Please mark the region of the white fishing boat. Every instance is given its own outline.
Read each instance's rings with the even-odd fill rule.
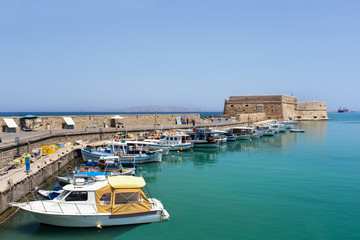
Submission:
[[[252,140],[256,140],[261,138],[261,135],[259,131],[255,130],[252,129],[251,132],[250,139]]]
[[[264,130],[263,135],[264,136],[274,136],[275,134],[275,130],[273,129],[266,129],[268,130]]]
[[[225,136],[227,137],[227,141],[236,141],[236,137],[233,133],[232,129],[225,129]]]
[[[9,205],[13,207],[17,207],[32,214],[40,223],[64,227],[94,227],[113,226],[157,222],[168,219],[169,215],[160,201],[154,198],[147,198],[142,188],[147,184],[142,177],[124,176],[114,176],[106,178],[98,176],[96,182],[80,185],[70,184],[65,186],[62,193],[53,200],[42,200],[19,203],[10,203]]]
[[[251,131],[250,127],[236,127],[232,128],[233,132],[236,137],[236,140],[250,140]]]
[[[159,139],[147,139],[143,141],[151,143],[150,147],[154,149],[169,148],[170,151],[183,151],[188,150],[190,149],[192,145],[190,140],[190,136],[186,134],[181,133],[178,133],[174,134],[164,135]]]
[[[117,141],[113,140],[108,142],[108,147],[104,148],[81,149],[82,156],[85,162],[92,161],[98,161],[101,156],[115,156],[113,155],[119,156],[122,164],[133,164],[134,160],[136,164],[155,162],[161,162],[162,157],[162,153],[159,151],[150,151],[149,148],[150,143],[148,143],[141,141]]]
[[[226,143],[228,139],[227,135],[226,137],[227,131],[223,130],[211,130],[211,132],[212,132],[215,139],[221,143]]]

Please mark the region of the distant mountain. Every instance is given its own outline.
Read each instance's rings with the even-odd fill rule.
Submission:
[[[116,109],[109,109],[106,111],[121,112],[211,112],[215,111],[215,110],[208,108],[190,108],[175,106],[133,106],[135,107]]]

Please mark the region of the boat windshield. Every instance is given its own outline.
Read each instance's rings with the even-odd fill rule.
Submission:
[[[61,201],[64,197],[68,195],[69,191],[64,191],[55,199]]]

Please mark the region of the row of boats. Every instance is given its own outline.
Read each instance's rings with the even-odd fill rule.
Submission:
[[[168,154],[169,151],[185,151],[194,148],[218,148],[220,144],[229,141],[259,139],[264,136],[273,136],[277,133],[285,133],[288,129],[292,132],[304,132],[304,129],[293,129],[294,121],[288,121],[282,122],[274,121],[269,124],[263,125],[257,125],[253,127],[235,127],[227,129],[223,129],[219,130],[195,128],[187,131],[175,131],[168,133],[160,133],[153,135],[149,138],[142,141],[128,141],[116,139],[108,142],[106,147],[97,148],[93,147],[81,149],[82,156],[87,165],[92,166],[96,166],[100,158],[106,156],[118,156],[120,161],[124,165],[139,164],[153,162],[161,162],[162,156]]]
[[[296,122],[287,123],[273,122],[266,125],[258,125],[254,127],[237,127],[222,130],[204,129],[195,128],[184,132],[178,131],[162,134],[158,133],[149,138],[142,141],[130,141],[115,139],[109,141],[105,147],[83,147],[81,151],[85,164],[78,167],[73,171],[69,169],[69,175],[65,177],[56,176],[60,185],[51,191],[39,190],[38,193],[45,198],[39,200],[20,203],[10,203],[11,206],[18,207],[31,213],[39,222],[56,226],[71,227],[96,227],[146,223],[162,221],[171,217],[159,200],[150,197],[144,192],[145,182],[143,178],[134,176],[138,164],[153,162],[161,162],[162,156],[167,154],[171,151],[184,151],[194,148],[218,148],[220,144],[230,141],[259,139],[264,136],[273,136],[278,132],[282,132],[287,130],[294,131],[293,126]]]

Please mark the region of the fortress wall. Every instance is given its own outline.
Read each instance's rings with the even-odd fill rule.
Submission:
[[[311,101],[313,102],[299,103],[296,114],[296,120],[328,120],[327,109],[326,102],[321,102]]]
[[[282,100],[282,95],[248,95],[246,96],[233,96],[229,97],[229,100],[232,101],[243,102],[252,103],[271,102],[281,102]]]
[[[266,118],[277,119],[284,119],[311,120],[328,119],[327,115],[327,111],[326,102],[315,102],[317,101],[303,103],[299,103],[296,97],[289,96],[283,95],[260,95],[258,96],[232,96],[225,100],[224,111],[224,116],[230,117],[232,116],[236,116],[239,114],[249,114],[261,112],[265,113]]]
[[[116,115],[77,115],[75,116],[67,116],[72,118],[75,124],[74,128],[85,128],[91,126],[104,127],[105,123],[110,126],[111,122],[111,117]],[[39,130],[62,129],[65,122],[62,116],[41,116],[34,120],[26,120],[26,124],[34,124],[34,129]],[[130,126],[153,125],[155,122],[155,114],[129,114],[127,115],[120,115],[125,118],[117,121],[125,126]],[[176,117],[180,117],[186,115],[190,121],[194,119],[197,123],[200,121],[200,113],[180,113],[178,114],[157,114],[156,123],[159,124],[175,124]],[[21,126],[19,117],[8,117],[13,119],[17,123],[20,128]],[[2,132],[2,126],[6,126],[5,122],[2,119],[0,122],[0,128]]]
[[[239,114],[236,116],[236,120],[239,122],[254,122],[261,121],[266,119],[265,113],[251,113],[249,114]]]
[[[296,104],[282,104],[282,108],[283,114],[282,119],[286,120],[287,119],[295,119],[296,114],[295,105]]]
[[[300,103],[299,102],[297,110],[300,111],[310,111],[308,110],[317,111],[327,111],[327,107],[326,102],[321,102],[314,101],[310,102]]]
[[[285,115],[288,119],[288,116],[294,116],[294,107],[298,102],[297,98],[289,96],[281,95],[260,95],[258,96],[232,96],[228,99],[225,100],[224,111],[224,116],[235,116],[240,113],[241,114],[249,113],[264,112],[268,118],[282,119]],[[262,109],[261,111],[258,109]]]

